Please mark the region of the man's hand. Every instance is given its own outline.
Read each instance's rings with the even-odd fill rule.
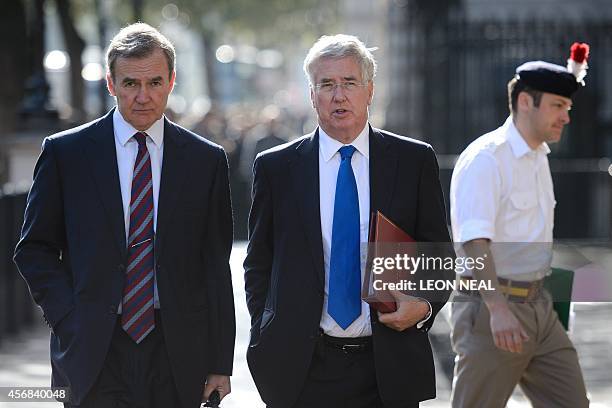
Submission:
[[[505,301],[489,305],[490,319],[490,326],[495,345],[502,350],[517,353],[521,353],[523,348],[521,344],[529,339],[528,335],[518,320],[509,308]]]
[[[207,378],[202,397],[202,402],[206,402],[213,390],[217,390],[219,393],[221,401],[225,396],[231,392],[230,376],[227,376],[214,374],[210,374]]]
[[[490,326],[494,342],[497,348],[507,351],[518,353],[522,352],[522,343],[530,339],[520,323],[509,308],[508,303],[502,293],[498,280],[494,262],[490,247],[490,239],[480,238],[463,243],[463,248],[468,256],[474,259],[479,257],[484,259],[484,269],[474,268],[472,272],[477,280],[489,281],[495,290],[479,290],[482,298],[489,310],[490,316]]]
[[[395,331],[402,331],[413,326],[425,318],[429,312],[429,306],[426,301],[410,296],[395,292],[393,294],[396,299],[398,308],[395,312],[389,313],[378,313],[379,321]]]

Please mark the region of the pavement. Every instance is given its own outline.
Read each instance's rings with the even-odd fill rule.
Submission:
[[[612,315],[612,303],[583,303],[574,305],[573,328],[570,335],[578,352],[591,402],[591,408],[612,407],[612,327],[610,323]],[[40,323],[11,338],[4,339],[0,345],[0,387],[25,387],[46,386],[50,385],[49,344],[49,331],[40,318]],[[264,408],[250,375],[245,357],[249,334],[250,321],[245,301],[242,264],[246,250],[246,243],[239,242],[234,245],[231,259],[237,322],[237,334],[232,392],[221,404],[223,408]],[[436,320],[430,334],[436,357],[438,398],[420,404],[424,408],[436,408],[449,407],[450,383],[453,356],[448,338],[449,326],[443,313]],[[26,402],[16,403],[0,401],[0,408],[60,408],[61,404],[53,402]],[[530,406],[518,389],[508,403],[507,408],[521,408]]]

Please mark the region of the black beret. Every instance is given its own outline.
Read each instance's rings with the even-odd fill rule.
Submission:
[[[516,70],[516,79],[533,89],[540,91],[559,95],[564,97],[571,98],[572,94],[578,89],[579,83],[576,78],[566,67],[542,61],[530,61],[519,66]]]

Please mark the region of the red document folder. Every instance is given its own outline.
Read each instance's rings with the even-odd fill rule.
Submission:
[[[415,241],[413,238],[396,225],[384,215],[380,211],[372,212],[370,224],[368,258],[365,283],[367,286],[364,291],[369,295],[363,298],[374,309],[383,313],[393,312],[398,309],[395,302],[389,300],[393,296],[389,293],[381,293],[381,291],[375,291],[370,287],[371,283],[372,269],[371,271],[372,260],[374,257],[381,256],[380,251],[388,251],[392,244],[410,243]],[[394,254],[384,254],[391,257]]]

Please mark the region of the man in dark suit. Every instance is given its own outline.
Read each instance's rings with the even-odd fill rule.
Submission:
[[[295,141],[264,152],[257,157],[254,167],[253,203],[250,215],[248,253],[244,264],[247,300],[252,322],[250,343],[247,354],[250,370],[263,400],[272,408],[323,407],[403,408],[418,406],[419,401],[435,397],[434,365],[427,332],[443,303],[414,298],[398,304],[397,312],[380,315],[359,299],[362,274],[360,242],[367,242],[370,212],[379,210],[417,241],[448,242],[449,238],[435,155],[430,145],[370,127],[368,120],[368,108],[372,99],[376,64],[369,49],[354,36],[322,36],[307,54],[304,68],[311,85],[310,96],[320,124],[316,131]]]
[[[117,107],[104,117],[45,139],[34,173],[34,182],[29,193],[21,239],[16,248],[15,261],[51,329],[52,386],[70,388],[72,398],[67,407],[197,407],[216,388],[223,398],[230,390],[235,330],[235,322],[229,258],[232,241],[232,223],[227,161],[223,149],[165,119],[163,112],[175,80],[175,55],[173,45],[155,29],[141,22],[122,29],[112,40],[107,53],[107,82],[110,93],[116,97]]]

